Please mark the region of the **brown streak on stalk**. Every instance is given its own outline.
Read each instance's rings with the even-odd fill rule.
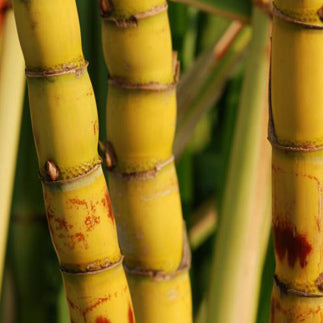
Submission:
[[[97,317],[95,322],[98,323],[110,323],[112,322],[108,319],[104,317],[100,316],[98,317]]]
[[[97,135],[98,133],[98,120],[95,120],[93,123],[93,129],[94,135]]]
[[[111,299],[111,295],[109,293],[109,295],[102,298],[98,298],[98,300],[94,303],[86,308],[82,313],[85,319],[85,316],[95,308],[101,304],[106,302],[110,300]]]
[[[286,253],[288,258],[288,263],[290,267],[294,267],[297,260],[299,261],[301,267],[304,268],[307,264],[307,255],[311,252],[312,248],[304,234],[300,234],[293,225],[285,221],[281,221],[273,224],[274,238],[274,243],[276,252],[280,261],[283,261]]]
[[[135,323],[133,312],[131,304],[129,302],[128,307],[128,323]]]
[[[108,191],[106,189],[105,194],[105,199],[102,199],[102,204],[108,208],[108,216],[114,224],[115,221],[112,207],[111,202]]]

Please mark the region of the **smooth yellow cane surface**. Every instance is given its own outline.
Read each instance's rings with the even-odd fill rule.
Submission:
[[[125,263],[131,268],[136,268],[160,270],[167,272],[173,272],[178,268],[182,257],[183,239],[183,224],[177,178],[174,163],[166,166],[152,178],[137,178],[129,179],[123,178],[116,174],[111,174],[110,181],[111,196],[118,225],[118,232],[121,243],[121,248],[125,258]]]
[[[173,60],[171,42],[171,38],[167,12],[163,12],[158,15],[139,20],[136,27],[123,28],[117,27],[114,23],[107,21],[103,22],[103,28],[102,32],[104,53],[110,76],[125,80],[136,84],[159,83],[168,84],[174,82]]]
[[[323,54],[323,30],[318,30],[306,29],[292,24],[275,17],[273,25],[272,62],[272,108],[275,130],[279,143],[293,146],[298,145],[310,146],[323,144],[323,111],[322,107],[323,97],[323,93],[322,89],[323,83],[323,62],[322,58]],[[297,9],[296,4],[293,4],[293,10]],[[313,7],[314,6],[317,1],[313,1]],[[287,2],[281,1],[278,4]]]
[[[98,134],[98,119],[95,99],[91,83],[87,72],[83,72],[85,73],[79,77],[74,74],[68,74],[50,78],[50,80],[46,80],[39,78],[30,78],[28,81],[28,87],[30,100],[33,129],[39,161],[39,166],[44,176],[44,166],[47,160],[53,160],[58,166],[61,173],[61,179],[74,177],[81,174],[86,170],[90,170],[99,159],[97,150]]]
[[[130,288],[132,292],[132,298],[134,305],[136,318],[138,322],[144,322],[163,323],[167,322],[186,323],[191,322],[192,310],[191,301],[191,291],[188,271],[179,274],[171,280],[159,281],[153,281],[146,277],[138,277],[128,273],[127,276]]]
[[[107,118],[107,135],[114,148],[118,159],[116,167],[119,172],[129,173],[153,169],[157,163],[164,161],[171,156],[176,123],[176,100],[175,89],[167,91],[131,91],[112,86],[109,87]]]
[[[27,67],[34,70],[45,69],[53,70],[71,66],[78,65],[83,62],[83,55],[81,45],[81,37],[79,24],[75,23],[78,19],[76,5],[74,0],[55,0],[55,6],[52,1],[44,0],[31,0],[27,1],[19,0],[14,0],[14,6],[16,19],[18,27],[18,32]]]

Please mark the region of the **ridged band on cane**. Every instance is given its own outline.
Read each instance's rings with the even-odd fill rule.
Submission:
[[[318,146],[311,144],[293,145],[281,144],[278,140],[275,131],[273,116],[272,108],[271,89],[271,66],[270,64],[269,85],[268,97],[269,107],[269,112],[268,133],[268,140],[274,148],[276,148],[284,151],[297,152],[313,152],[321,150],[323,150],[323,145],[318,145]]]
[[[288,294],[302,297],[313,298],[319,298],[323,297],[323,293],[321,294],[319,294],[309,293],[294,289],[290,288],[289,287],[288,285],[280,281],[276,274],[275,276],[274,274],[274,280],[275,284],[283,294]]]
[[[76,77],[79,77],[83,75],[89,64],[88,61],[84,61],[79,64],[65,64],[60,67],[56,69],[45,69],[41,70],[41,69],[37,70],[31,69],[26,68],[25,73],[27,78],[46,78],[55,77],[68,74],[75,74]]]
[[[44,175],[41,171],[39,174],[41,180],[43,184],[51,186],[60,186],[75,182],[88,176],[97,170],[101,167],[102,161],[101,159],[96,159],[94,160],[83,164],[73,168],[63,169],[64,170],[59,169],[59,179],[55,180],[49,179],[48,174]]]
[[[155,82],[145,83],[134,83],[115,76],[110,76],[109,79],[109,85],[110,85],[121,88],[130,90],[147,91],[154,91],[158,92],[165,91],[169,91],[175,89],[178,83],[180,74],[180,64],[178,60],[177,59],[177,52],[173,52],[173,61],[174,59],[173,66],[173,76],[174,80],[172,83],[164,84]]]
[[[172,156],[168,159],[157,163],[154,168],[144,171],[130,173],[126,173],[120,172],[115,169],[109,169],[109,171],[112,175],[120,177],[127,180],[145,180],[155,178],[158,173],[165,167],[174,162],[175,158],[176,157]]]
[[[191,266],[191,252],[189,244],[186,226],[183,220],[184,231],[183,229],[183,247],[182,258],[179,266],[177,270],[173,272],[167,273],[163,271],[159,270],[149,269],[144,269],[136,267],[128,267],[125,263],[124,265],[125,271],[130,274],[140,276],[147,277],[155,281],[166,281],[172,279],[178,275],[183,272],[189,271]]]
[[[103,272],[109,270],[110,270],[118,266],[123,263],[124,258],[125,257],[121,256],[119,261],[111,263],[108,259],[106,259],[102,262],[94,262],[87,265],[85,270],[83,271],[72,270],[67,268],[63,266],[59,266],[62,273],[73,275],[91,275]]]
[[[168,7],[167,3],[161,4],[163,5],[156,6],[146,11],[134,14],[128,18],[119,18],[113,17],[113,5],[114,4],[110,3],[111,9],[107,11],[107,10],[104,6],[104,0],[101,0],[100,4],[101,10],[101,16],[104,21],[106,21],[114,23],[117,27],[122,28],[128,28],[135,27],[138,25],[138,21],[144,19],[157,15],[163,12],[167,11]]]
[[[301,13],[285,9],[279,8],[273,2],[272,14],[276,17],[287,22],[309,29],[323,29],[323,9],[322,7],[316,10],[304,9]]]

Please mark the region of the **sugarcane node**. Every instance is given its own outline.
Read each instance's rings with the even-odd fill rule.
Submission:
[[[111,0],[102,0],[100,4],[101,12],[101,16],[104,21],[112,22],[119,28],[126,28],[137,27],[138,21],[147,18],[157,15],[165,11],[169,8],[167,3],[161,4],[163,5],[156,6],[146,11],[137,13],[130,16],[126,18],[122,17],[113,17],[113,11],[114,7]]]
[[[288,23],[294,24],[302,27],[308,29],[323,29],[323,25],[313,23],[309,23],[307,20],[305,21],[293,17],[285,13],[275,5],[274,1],[273,3],[272,10],[272,15]],[[319,16],[319,20],[322,22],[323,22],[320,17]],[[313,15],[313,19],[316,20],[314,17]],[[318,9],[321,10],[322,8]],[[318,13],[319,12],[315,13],[318,14]]]
[[[88,61],[85,61],[80,64],[66,64],[57,69],[30,69],[26,68],[25,73],[27,78],[46,78],[55,77],[68,74],[75,74],[76,77],[80,77],[83,75],[89,64]]]
[[[108,169],[109,170],[113,170],[117,164],[117,158],[113,145],[110,141],[106,141],[106,142],[99,141],[99,145],[100,151],[103,156],[103,160],[105,165]]]
[[[51,160],[47,160],[44,167],[45,167],[45,171],[48,179],[53,182],[57,181],[59,179],[60,175],[60,171],[58,166]]]
[[[275,284],[279,289],[281,293],[286,295],[289,294],[298,296],[302,297],[311,298],[319,298],[323,297],[323,294],[308,293],[306,292],[290,288],[289,288],[288,284],[284,283],[281,281],[280,280],[276,274],[274,276],[274,282]]]
[[[103,262],[99,261],[95,261],[85,266],[85,270],[81,270],[74,268],[68,268],[67,266],[61,265],[60,266],[60,271],[63,273],[71,275],[79,275],[77,276],[84,275],[92,275],[104,272],[108,270],[110,270],[117,267],[122,264],[124,260],[124,256],[122,255],[121,255],[119,260],[115,262],[110,262],[108,258],[105,258]]]
[[[158,92],[165,91],[170,91],[176,88],[177,82],[177,81],[170,83],[166,83],[166,84],[154,82],[146,83],[133,83],[127,80],[122,79],[122,78],[110,76],[109,79],[109,83],[110,85],[125,89],[131,90],[150,91],[154,91]]]
[[[51,186],[62,186],[75,182],[84,178],[90,175],[101,168],[102,161],[103,160],[99,159],[91,166],[91,168],[76,176],[65,178],[59,180],[53,181],[49,180],[45,177],[39,172],[39,174],[40,178],[43,183],[43,184]],[[59,171],[61,172],[61,177],[63,177],[62,175],[63,171]]]
[[[162,270],[147,269],[143,269],[138,267],[130,267],[125,262],[124,266],[125,270],[130,274],[141,276],[149,277],[151,279],[155,281],[165,281],[170,280],[174,278],[183,272],[189,271],[191,267],[191,253],[185,221],[183,221],[183,248],[181,261],[177,269],[173,272],[166,272]]]
[[[276,148],[280,150],[294,152],[317,152],[315,151],[323,150],[323,145],[317,145],[309,143],[299,145],[285,144],[281,144],[278,140],[276,135],[273,117],[272,107],[271,92],[271,73],[269,73],[270,77],[269,78],[269,89],[268,93],[269,97],[268,101],[269,103],[269,111],[268,130],[268,134],[267,138],[270,143],[272,147]],[[271,65],[270,68],[271,70]]]
[[[155,178],[158,173],[159,172],[165,167],[171,163],[175,160],[174,156],[171,156],[170,158],[164,161],[156,163],[156,165],[151,169],[143,171],[138,172],[126,173],[117,171],[119,170],[114,169],[110,169],[111,174],[114,175],[118,176],[126,180],[146,180]]]

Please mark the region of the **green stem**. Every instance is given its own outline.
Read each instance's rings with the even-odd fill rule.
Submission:
[[[1,163],[0,172],[0,298],[1,300],[2,280],[2,275],[4,267],[7,240],[7,236],[14,179],[20,128],[20,124],[23,102],[23,98],[25,86],[24,67],[24,62],[18,39],[13,12],[11,10],[6,13],[3,28],[2,48],[0,58],[0,159]]]
[[[176,136],[174,146],[174,152],[177,159],[180,157],[189,141],[194,133],[195,128],[201,118],[215,103],[219,98],[222,92],[224,85],[239,61],[248,45],[250,38],[250,29],[246,26],[239,34],[225,55],[219,61],[215,62],[213,51],[209,50],[201,55],[193,66],[183,78],[178,87],[178,122]]]
[[[260,10],[255,7],[252,19],[253,34],[247,64],[236,128],[230,162],[228,177],[225,189],[211,272],[210,289],[208,301],[207,322],[212,323],[221,322],[232,323],[237,322],[246,323],[255,322],[262,265],[264,257],[264,244],[268,242],[270,217],[267,206],[269,187],[270,151],[266,144],[265,124],[266,108],[265,102],[267,89],[269,60],[268,45],[270,26],[270,18]]]

